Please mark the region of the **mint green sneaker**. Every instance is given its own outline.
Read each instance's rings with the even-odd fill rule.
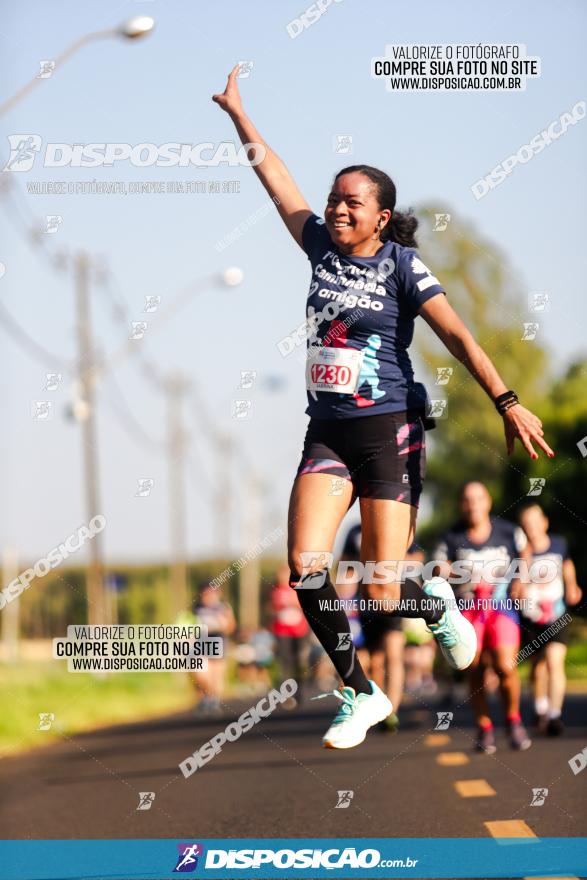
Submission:
[[[473,625],[462,614],[458,608],[453,591],[450,585],[444,578],[436,577],[425,583],[423,590],[428,596],[443,599],[446,609],[440,621],[427,627],[434,636],[439,645],[443,655],[451,667],[459,670],[463,670],[470,666],[474,659],[477,651],[477,637]]]
[[[370,680],[371,694],[356,694],[352,687],[344,686],[339,689],[311,698],[315,700],[330,696],[334,696],[342,702],[331,725],[321,740],[325,748],[342,749],[355,747],[364,741],[369,728],[375,725],[392,713],[393,707],[386,695]]]

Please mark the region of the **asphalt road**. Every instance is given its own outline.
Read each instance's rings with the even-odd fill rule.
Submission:
[[[498,728],[498,751],[493,757],[472,752],[474,730],[467,706],[453,708],[454,716],[447,732],[435,731],[439,702],[415,701],[401,709],[401,730],[394,735],[371,731],[363,745],[348,751],[322,750],[319,740],[338,704],[335,699],[304,704],[292,712],[281,708],[235,742],[228,742],[218,756],[186,780],[177,764],[259,699],[228,705],[221,716],[203,719],[187,714],[64,738],[58,744],[0,762],[3,839],[291,837],[488,837],[499,828],[485,823],[509,821],[513,834],[524,833],[524,824],[537,836],[585,836],[587,770],[574,776],[567,761],[587,746],[587,696],[569,696],[566,709],[568,725],[564,736],[556,739],[535,738],[532,748],[523,753],[513,752]],[[150,810],[137,810],[140,792],[156,793]],[[337,807],[339,790],[354,792],[348,807]],[[534,789],[549,789],[543,804],[531,806]]]

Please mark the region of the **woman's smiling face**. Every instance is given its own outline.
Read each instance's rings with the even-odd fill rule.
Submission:
[[[329,196],[325,212],[325,222],[332,240],[342,252],[350,252],[363,243],[378,242],[379,236],[377,227],[380,222],[382,229],[392,215],[388,209],[380,209],[377,197],[377,188],[367,177],[359,172],[351,172],[340,177],[335,181]]]

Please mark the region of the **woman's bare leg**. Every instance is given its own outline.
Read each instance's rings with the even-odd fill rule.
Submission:
[[[549,707],[548,702],[548,672],[546,660],[543,649],[533,658],[532,665],[531,677],[533,689],[534,704],[535,710],[537,715],[546,715]]]
[[[566,653],[567,649],[565,645],[558,642],[551,642],[546,645],[544,649],[548,673],[549,718],[558,717],[561,713],[565,695],[566,685],[565,662]]]
[[[479,650],[475,658],[468,671],[471,704],[477,725],[481,727],[487,727],[492,725],[487,702],[487,697],[484,685],[486,666],[486,656],[484,650]]]
[[[361,558],[363,562],[389,561],[398,563],[404,560],[407,549],[414,537],[416,521],[417,509],[407,504],[390,500],[360,498],[362,531]],[[365,585],[367,595],[372,599],[400,601],[400,583],[398,578],[384,584],[376,583]]]
[[[327,474],[314,474],[301,475],[295,481],[290,501],[288,525],[288,556],[291,573],[291,585],[295,588],[300,604],[308,622],[346,686],[353,688],[356,694],[372,694],[371,686],[360,663],[351,637],[349,620],[343,608],[337,607],[338,596],[329,576],[330,561],[337,530],[353,499],[352,485],[347,481],[341,494],[332,492],[333,478]]]
[[[353,496],[351,483],[347,481],[343,487],[341,494],[332,494],[333,477],[325,474],[305,474],[295,479],[290,498],[288,517],[288,559],[291,570],[300,574],[323,569],[325,564],[322,554],[331,553],[338,529],[351,504]],[[313,554],[314,560],[309,559]]]
[[[377,685],[381,690],[386,691],[385,682],[385,653],[383,649],[381,649],[370,652],[370,677]]]

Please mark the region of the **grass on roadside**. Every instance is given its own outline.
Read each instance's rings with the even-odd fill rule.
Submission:
[[[118,673],[100,677],[87,673],[68,673],[65,663],[51,661],[0,665],[0,702],[4,708],[0,725],[0,754],[6,754],[46,744],[60,736],[107,725],[188,709],[194,702],[193,690],[187,674],[168,672]],[[51,713],[56,717],[50,730],[39,731],[39,713]]]
[[[0,756],[40,746],[59,739],[62,734],[71,734],[100,727],[189,709],[194,703],[194,692],[187,674],[170,672],[117,673],[106,676],[97,676],[87,673],[68,673],[65,662],[21,662],[17,664],[0,663],[0,704],[4,707],[0,719]],[[587,682],[587,626],[575,623],[567,657],[566,671],[570,682]],[[51,729],[40,731],[39,713],[52,713],[55,717]],[[229,662],[227,690],[233,692],[236,682],[234,662]],[[525,661],[519,668],[522,680],[526,683],[531,665]]]
[[[581,633],[583,640],[569,645],[568,649],[566,667],[567,676],[569,680],[587,680],[587,628],[582,628]]]

